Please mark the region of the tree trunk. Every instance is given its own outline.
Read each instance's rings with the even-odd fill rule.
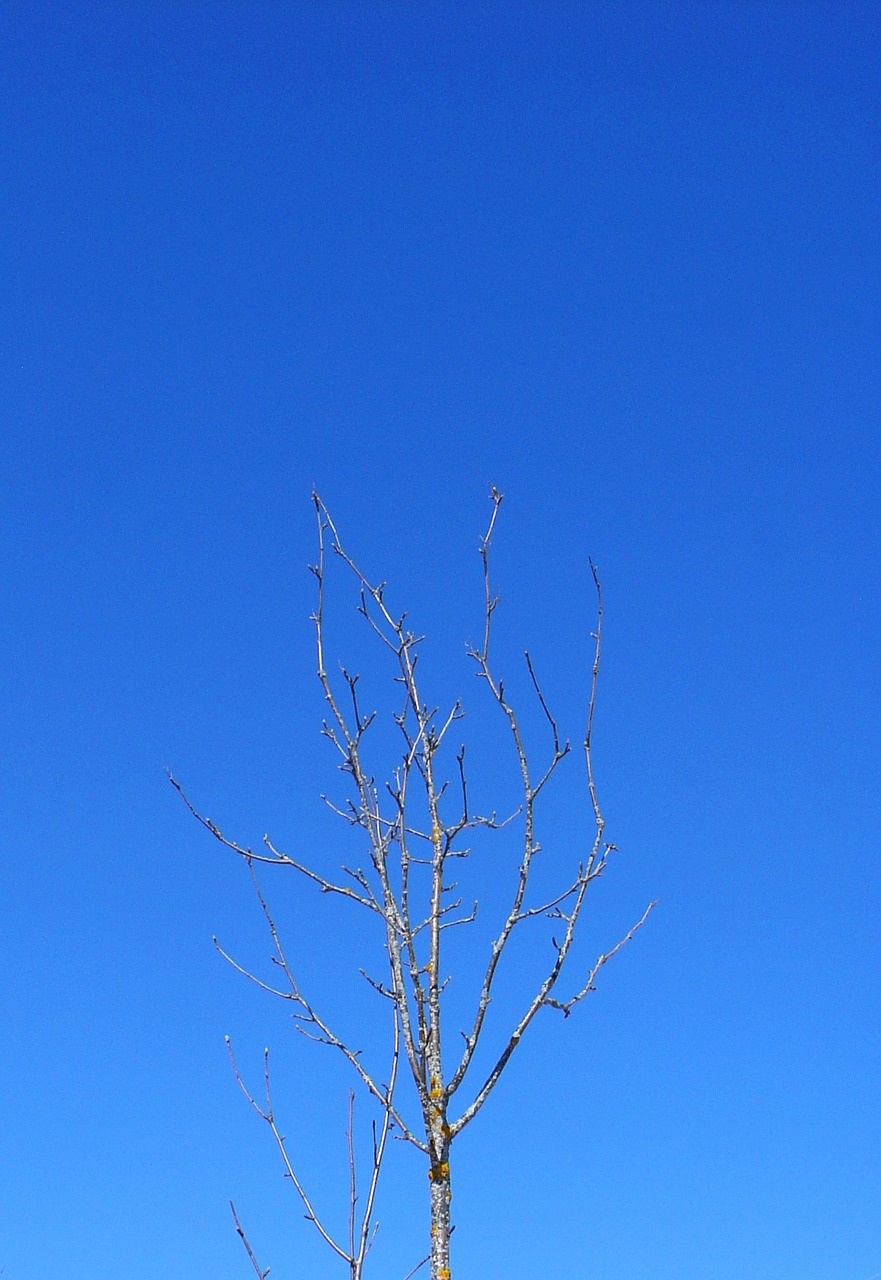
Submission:
[[[444,1137],[437,1152],[438,1158],[433,1157],[429,1171],[430,1189],[431,1230],[430,1280],[450,1280],[451,1190],[449,1156],[449,1140]]]

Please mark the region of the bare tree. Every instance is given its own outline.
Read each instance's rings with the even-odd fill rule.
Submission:
[[[535,818],[538,800],[570,750],[547,703],[528,652],[525,656],[527,672],[551,742],[545,760],[537,767],[528,753],[519,717],[490,659],[493,620],[498,601],[490,578],[490,546],[503,498],[493,487],[490,521],[480,544],[484,595],[482,638],[466,652],[508,728],[521,803],[508,818],[471,810],[464,745],[450,753],[446,741],[464,712],[458,700],[444,715],[425,697],[417,667],[421,639],[386,603],[385,582],[372,582],[349,555],[322,500],[313,494],[317,523],[317,602],[314,614],[319,678],[328,711],[323,730],[349,783],[344,801],[326,800],[345,822],[360,832],[369,853],[369,870],[343,868],[345,879],[337,882],[278,849],[264,836],[264,851],[258,853],[229,840],[183,796],[189,808],[215,837],[246,860],[274,947],[274,961],[283,981],[274,987],[221,953],[253,982],[292,1003],[296,1025],[304,1034],[342,1053],[381,1110],[382,1122],[374,1137],[369,1189],[361,1216],[357,1216],[351,1101],[349,1115],[350,1212],[348,1241],[340,1244],[322,1224],[289,1159],[273,1114],[267,1054],[264,1066],[265,1103],[259,1103],[245,1085],[233,1058],[235,1074],[249,1101],[272,1130],[286,1171],[319,1233],[349,1268],[351,1280],[360,1280],[373,1234],[373,1211],[382,1162],[390,1132],[415,1147],[427,1161],[430,1196],[430,1280],[450,1280],[451,1196],[451,1146],[482,1108],[540,1009],[553,1007],[566,1017],[593,990],[600,970],[629,941],[646,920],[653,906],[563,994],[557,986],[571,951],[589,886],[603,874],[614,845],[606,843],[592,760],[592,734],[601,649],[602,597],[597,571],[590,562],[598,600],[583,751],[594,834],[588,846],[549,896],[534,901],[531,875],[539,847]],[[367,979],[388,1004],[391,1029],[389,1070],[384,1081],[365,1066],[360,1050],[342,1038],[303,992],[288,961],[255,872],[257,863],[288,866],[326,893],[339,895],[374,916],[381,923],[388,977]],[[445,939],[449,930],[474,922],[478,903],[466,911],[456,894],[450,864],[469,855],[468,833],[512,826],[518,831],[518,864],[512,868],[509,900],[475,985],[471,1016],[455,1056],[442,1052],[445,1005]],[[357,676],[340,667],[339,679],[331,679],[326,659],[325,593],[329,552],[347,567],[359,594],[359,608],[375,640],[389,656],[401,698],[394,716],[401,748],[387,776],[378,782],[366,761],[365,740],[376,717],[361,706]],[[522,1003],[521,1011],[475,1079],[475,1064],[503,955],[516,930],[539,918],[554,922],[548,963]],[[405,1112],[394,1094],[401,1055],[415,1087],[415,1118]],[[259,1277],[262,1272],[236,1217],[236,1225]]]

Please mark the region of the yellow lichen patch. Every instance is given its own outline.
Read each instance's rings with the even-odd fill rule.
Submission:
[[[438,1272],[439,1280],[450,1280],[451,1273],[449,1268],[440,1268]]]
[[[450,1167],[448,1162],[444,1161],[436,1165],[432,1165],[429,1169],[428,1174],[430,1181],[441,1181],[448,1180],[450,1175]]]

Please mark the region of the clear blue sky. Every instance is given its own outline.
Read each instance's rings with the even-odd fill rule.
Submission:
[[[491,482],[508,494],[497,539],[500,661],[516,682],[521,648],[532,648],[565,733],[581,732],[591,619],[587,555],[602,569],[608,620],[595,756],[609,836],[621,850],[591,909],[582,961],[604,949],[655,896],[658,911],[573,1018],[542,1017],[485,1112],[461,1142],[455,1167],[455,1280],[867,1280],[881,1271],[881,878],[879,874],[879,483],[880,16],[876,5],[853,3],[8,3],[0,14],[2,273],[0,504],[2,811],[0,1259],[4,1280],[233,1280],[253,1274],[228,1218],[231,1195],[273,1280],[331,1280],[343,1272],[309,1232],[259,1123],[234,1088],[222,1039],[229,1032],[252,1079],[265,1042],[276,1054],[278,1109],[315,1197],[337,1223],[345,1212],[345,1072],[291,1035],[284,1011],[245,986],[212,951],[211,935],[257,966],[269,953],[242,869],[193,824],[163,776],[168,765],[215,820],[246,843],[262,834],[329,867],[355,855],[317,798],[338,784],[324,743],[310,627],[313,483],[366,564],[431,637],[425,660],[443,695],[462,687],[480,740],[481,693],[461,654],[480,624],[478,543]],[[362,995],[350,973],[373,953],[350,916],[279,874],[268,885],[302,973],[361,1035]],[[422,1249],[425,1170],[397,1148],[381,1208],[376,1280],[398,1280]],[[575,761],[545,810],[547,857],[577,859],[587,816]],[[341,611],[335,640],[354,667],[363,635]],[[509,794],[508,761],[485,779]]]

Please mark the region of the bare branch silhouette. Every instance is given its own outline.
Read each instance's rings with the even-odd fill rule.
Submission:
[[[427,1156],[430,1199],[430,1251],[404,1280],[429,1263],[431,1280],[450,1280],[451,1144],[483,1107],[540,1008],[553,1008],[567,1016],[595,987],[601,969],[639,932],[655,903],[596,961],[571,995],[560,994],[557,987],[572,948],[590,885],[602,875],[615,846],[606,842],[593,765],[593,730],[602,642],[603,600],[597,567],[589,563],[597,599],[583,753],[593,836],[568,864],[556,853],[551,866],[560,870],[557,886],[537,899],[532,873],[538,851],[538,802],[570,753],[527,650],[526,669],[549,741],[538,764],[491,651],[498,596],[491,581],[490,550],[504,496],[493,487],[489,523],[479,545],[483,582],[482,640],[465,651],[506,727],[520,792],[518,808],[505,819],[472,807],[465,745],[453,751],[447,740],[465,713],[460,699],[443,711],[423,691],[419,654],[422,638],[388,605],[385,582],[371,580],[345,548],[324,502],[313,493],[317,543],[314,625],[318,676],[327,712],[321,733],[332,745],[347,791],[341,800],[322,797],[331,810],[367,844],[364,866],[342,867],[342,882],[282,852],[265,836],[262,854],[229,838],[195,808],[177,781],[169,776],[190,812],[223,845],[246,863],[272,944],[276,981],[266,981],[215,944],[228,963],[261,989],[290,1003],[298,1032],[342,1054],[381,1111],[363,1208],[358,1214],[353,1093],[348,1108],[349,1209],[347,1238],[341,1243],[324,1224],[299,1178],[273,1114],[268,1049],[264,1056],[264,1101],[258,1102],[244,1082],[228,1041],[234,1075],[248,1102],[271,1130],[284,1168],[317,1232],[349,1270],[351,1280],[360,1280],[376,1229],[374,1214],[382,1165],[391,1133]],[[364,908],[380,927],[388,977],[359,971],[373,991],[389,1002],[392,1024],[392,1052],[387,1084],[364,1061],[361,1049],[338,1033],[299,985],[257,877],[257,865],[290,867],[323,894],[335,895]],[[464,908],[450,866],[470,857],[469,832],[507,832],[516,824],[519,846],[504,914],[491,935],[488,952],[475,984],[473,1012],[454,1061],[442,1053],[444,1018],[444,940],[449,931],[476,923],[479,902]],[[390,665],[397,700],[391,718],[401,749],[378,781],[370,767],[378,712],[363,701],[359,674],[341,665],[333,676],[327,665],[326,595],[330,561],[340,562],[355,585],[358,612]],[[499,1038],[482,1081],[472,1083],[470,1072],[485,1036],[499,970],[512,936],[525,921],[552,921],[551,960],[524,1002],[520,1018]],[[399,1060],[405,1064],[415,1090],[415,1118],[406,1118],[395,1096]],[[237,1231],[261,1280],[269,1273],[261,1271],[233,1209]]]

